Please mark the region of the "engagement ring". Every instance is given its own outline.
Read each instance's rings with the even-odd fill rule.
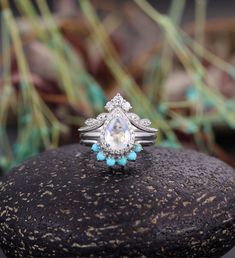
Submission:
[[[137,154],[141,151],[143,146],[153,145],[155,142],[157,129],[149,127],[151,123],[149,119],[140,119],[137,114],[128,112],[132,107],[128,101],[126,101],[119,93],[105,105],[105,109],[108,110],[108,113],[101,113],[95,118],[90,118],[85,121],[86,126],[79,128],[80,136],[80,143],[86,145],[91,146],[91,150],[96,154],[96,159],[99,161],[105,161],[108,166],[112,167],[116,165],[125,166],[127,162],[136,160]]]

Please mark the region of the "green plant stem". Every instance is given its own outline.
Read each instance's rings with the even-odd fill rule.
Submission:
[[[195,38],[198,43],[202,46],[204,46],[205,25],[206,19],[206,0],[196,0],[195,2],[196,6],[195,11]],[[202,50],[202,54],[203,56],[203,52]]]
[[[160,54],[160,60],[158,59],[157,65],[152,68],[154,69],[150,69],[152,76],[146,75],[148,76],[147,80],[148,82],[145,88],[147,93],[147,95],[151,102],[155,105],[157,105],[160,101],[164,99],[164,83],[170,73],[172,68],[172,64],[173,52],[169,45],[166,33],[165,32],[164,37],[163,48]],[[185,0],[180,0],[176,1],[172,0],[170,9],[169,14],[170,19],[171,19],[174,24],[178,24],[180,23],[185,4]],[[149,82],[149,76],[151,80]],[[156,59],[156,57],[153,58]]]
[[[81,0],[80,3],[82,10],[86,16],[89,22],[93,32],[98,42],[104,57],[104,59],[108,67],[109,67],[120,86],[127,96],[135,105],[136,110],[138,110],[140,114],[144,114],[148,116],[153,122],[153,126],[159,127],[166,135],[168,138],[173,139],[176,143],[180,145],[177,138],[174,133],[168,125],[163,119],[160,114],[158,114],[149,102],[133,79],[126,72],[118,61],[118,56],[102,26],[102,25],[89,1],[85,0]]]
[[[6,131],[6,126],[8,114],[8,111],[12,102],[14,101],[15,97],[15,93],[11,84],[10,69],[11,65],[10,46],[10,38],[5,26],[4,18],[2,12],[1,15],[1,21],[2,43],[2,53],[3,53],[2,57],[3,69],[3,79],[2,92],[0,98],[0,146],[4,146],[3,151],[2,149],[3,154],[2,155],[7,161],[7,163],[11,161],[13,159],[13,155],[11,149],[8,137]]]
[[[14,19],[10,10],[11,9],[4,9],[4,16],[11,35],[14,47],[20,73],[21,76],[22,98],[20,102],[23,106],[23,107],[27,108],[31,107],[32,112],[33,116],[33,121],[30,122],[35,122],[41,133],[41,138],[43,142],[45,147],[48,147],[49,140],[44,134],[42,129],[47,128],[47,122],[42,114],[43,110],[41,110],[40,104],[42,101],[40,97],[36,91],[33,85],[29,82],[30,74],[29,69],[23,52],[23,48],[19,33]],[[49,122],[53,124],[53,123],[58,124],[63,127],[54,115],[47,110],[44,109],[46,112],[53,119]],[[19,135],[19,141],[23,139],[21,135]],[[22,132],[22,130],[19,131]]]
[[[38,7],[48,29],[46,34],[35,10],[31,2],[27,0],[25,1],[16,1],[17,4],[22,13],[29,18],[35,28],[36,34],[50,49],[51,53],[55,56],[57,67],[59,77],[62,83],[60,85],[68,98],[69,103],[76,109],[80,109],[86,117],[94,115],[93,110],[100,112],[103,107],[103,102],[93,102],[89,95],[89,89],[91,89],[98,95],[103,96],[103,91],[98,83],[93,83],[94,80],[85,70],[77,52],[73,48],[64,38],[61,34],[49,9],[45,1],[37,1]]]
[[[198,41],[203,47],[204,45],[204,34],[205,30],[206,10],[206,1],[204,0],[196,0],[195,2],[196,6],[195,11],[195,35],[196,41]],[[197,121],[197,125],[201,127],[202,123],[201,118],[202,120],[203,114],[203,105],[201,104],[202,105],[197,105],[196,112]],[[194,134],[194,138],[197,144],[201,150],[205,150],[206,148],[203,139],[201,139],[201,135],[199,131]],[[198,85],[198,91],[199,97],[197,98],[201,99],[202,98],[201,94],[202,90],[201,87],[203,86],[200,82]],[[201,61],[201,59],[199,56],[198,60]]]
[[[171,22],[168,17],[162,15],[149,4],[144,0],[134,0],[144,12],[162,27],[167,34],[170,45],[174,49],[176,54],[181,61],[186,71],[189,73],[193,80],[195,86],[202,96],[209,100],[218,111],[220,115],[224,117],[225,120],[230,126],[235,127],[235,117],[234,113],[227,108],[225,104],[226,100],[220,93],[214,90],[207,87],[203,80],[206,74],[205,69],[193,53],[184,45],[181,37],[180,36],[179,32]]]

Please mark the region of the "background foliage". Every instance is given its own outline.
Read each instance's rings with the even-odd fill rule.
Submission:
[[[120,91],[132,104],[133,110],[142,117],[148,117],[152,122],[153,127],[159,128],[159,135],[157,144],[162,146],[177,147],[185,145],[207,152],[215,154],[219,153],[214,137],[214,127],[219,124],[225,125],[233,130],[235,126],[235,103],[234,98],[229,98],[223,95],[219,90],[208,86],[208,64],[228,75],[234,84],[235,67],[205,47],[206,2],[201,0],[195,0],[196,9],[194,31],[193,35],[189,35],[179,26],[185,4],[184,0],[172,1],[168,15],[161,14],[145,0],[136,0],[132,3],[157,26],[162,30],[160,47],[150,52],[135,73],[120,57],[120,53],[104,23],[105,19],[99,15],[89,0],[81,0],[77,2],[78,14],[76,18],[79,22],[73,22],[63,27],[59,18],[52,14],[46,0],[37,0],[34,5],[31,0],[13,1],[20,15],[15,18],[9,0],[1,0],[1,35],[0,122],[0,145],[1,152],[0,167],[5,171],[27,158],[45,149],[54,148],[61,144],[78,141],[78,135],[74,137],[74,130],[83,124],[84,119],[94,116],[101,112],[106,101],[106,95],[110,96],[115,92]],[[178,68],[189,77],[191,82],[182,99],[173,100],[166,97],[166,80]],[[81,49],[90,44],[95,45],[95,49],[100,55],[107,79],[99,79],[99,74],[94,74],[86,63],[83,51],[78,51],[77,44]],[[30,61],[29,45],[43,50]],[[66,34],[68,28],[75,31],[77,43]],[[17,135],[9,140],[10,127],[16,128]],[[40,53],[46,55],[47,62],[40,62]],[[115,18],[110,13],[109,24],[115,24]],[[39,73],[35,73],[35,66],[40,66]],[[35,59],[39,61],[35,64]]]

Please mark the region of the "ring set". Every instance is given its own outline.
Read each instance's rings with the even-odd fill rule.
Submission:
[[[80,137],[80,143],[91,147],[91,149],[96,155],[96,159],[99,161],[105,161],[108,166],[112,167],[116,165],[125,166],[127,162],[136,160],[138,154],[142,149],[142,147],[152,145],[155,143],[157,129],[150,127],[151,122],[147,119],[140,119],[138,115],[137,115],[128,111],[132,108],[129,102],[127,101],[118,93],[115,97],[106,104],[105,109],[109,112],[100,114],[95,118],[90,118],[85,121],[85,126],[80,128],[79,127]]]

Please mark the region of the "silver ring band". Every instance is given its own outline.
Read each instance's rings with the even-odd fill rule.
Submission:
[[[136,130],[134,130],[135,135],[135,139],[137,142],[143,146],[148,146],[154,144],[156,139],[156,133],[151,133],[140,130],[141,129],[136,128]],[[100,138],[100,135],[102,131],[103,127],[102,127],[97,130],[84,132],[80,133],[80,143],[85,145],[90,146],[93,144],[98,142]]]
[[[105,107],[109,112],[107,113],[102,113],[95,118],[91,118],[85,121],[86,126],[79,129],[80,135],[80,143],[88,146],[92,146],[92,150],[97,153],[97,160],[106,160],[107,165],[112,166],[117,163],[120,165],[125,165],[127,160],[135,160],[138,152],[142,150],[142,146],[154,145],[157,135],[157,129],[150,127],[151,122],[147,119],[140,119],[138,115],[128,112],[131,107],[130,103],[123,99],[121,95],[117,94],[112,100],[107,103]]]

